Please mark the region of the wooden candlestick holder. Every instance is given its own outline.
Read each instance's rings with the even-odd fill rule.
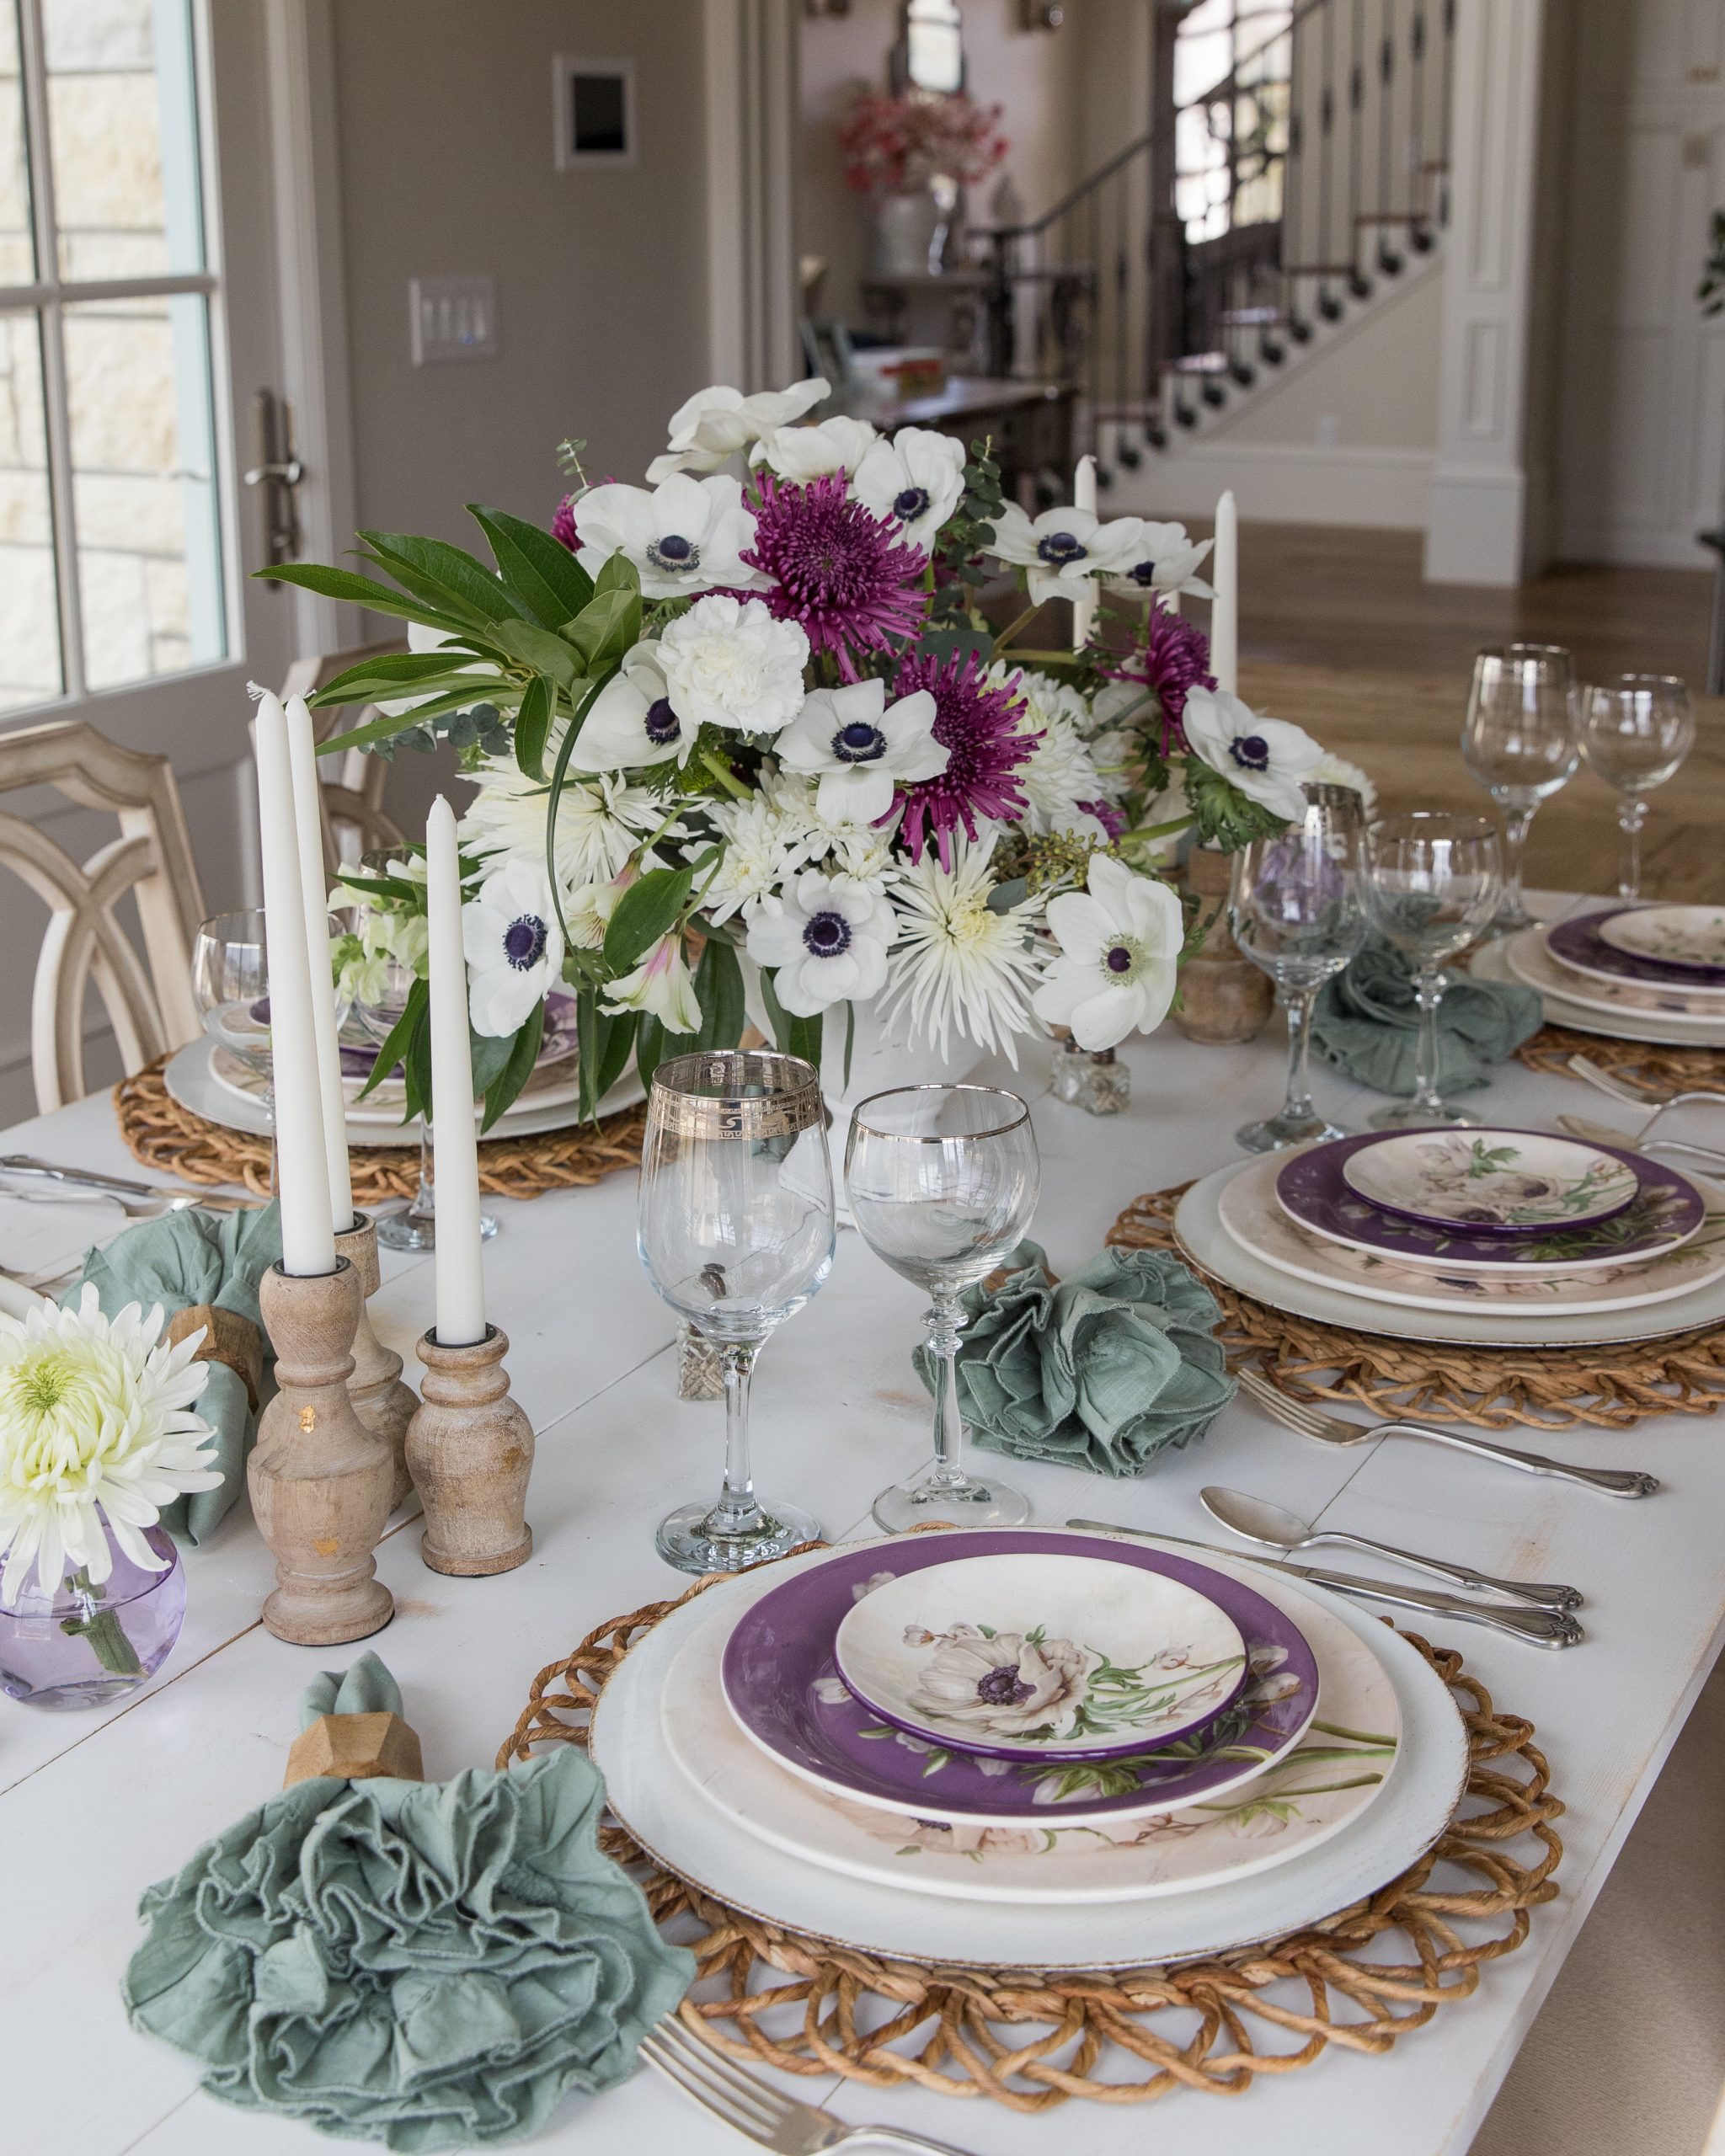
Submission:
[[[509,1379],[503,1363],[510,1343],[499,1328],[489,1325],[484,1340],[470,1345],[445,1348],[428,1331],[416,1351],[425,1369],[420,1402],[408,1430],[406,1458],[428,1522],[420,1551],[427,1566],[448,1575],[479,1576],[505,1572],[524,1563],[532,1550],[532,1534],[524,1518],[525,1496],[534,1454],[535,1437],[527,1416],[509,1396]]]
[[[266,1331],[275,1351],[278,1392],[264,1412],[248,1469],[248,1490],[259,1530],[276,1560],[278,1585],[263,1605],[263,1622],[275,1636],[295,1644],[324,1646],[356,1640],[381,1630],[394,1614],[393,1598],[375,1575],[374,1550],[387,1522],[395,1470],[389,1447],[355,1412],[346,1386],[355,1367],[351,1352],[363,1305],[360,1273],[350,1260],[339,1257],[334,1273],[313,1276],[289,1276],[278,1261],[262,1278],[260,1299]]]
[[[414,1487],[405,1460],[406,1428],[419,1403],[414,1390],[401,1380],[404,1358],[377,1340],[366,1306],[381,1283],[376,1226],[369,1216],[355,1209],[352,1228],[335,1236],[337,1256],[347,1258],[358,1272],[363,1298],[353,1349],[355,1369],[348,1385],[349,1396],[361,1422],[389,1444],[395,1466],[390,1509],[401,1506]]]

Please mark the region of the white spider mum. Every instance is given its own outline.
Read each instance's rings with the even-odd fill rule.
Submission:
[[[748,919],[763,899],[777,893],[803,862],[797,848],[803,834],[799,819],[785,813],[764,794],[754,794],[745,802],[715,805],[708,814],[726,842],[724,856],[707,885],[702,912],[716,926],[740,913]]]
[[[553,858],[558,884],[566,894],[585,884],[611,880],[622,869],[646,834],[660,824],[664,804],[645,788],[611,772],[566,784],[558,800]],[[501,856],[522,856],[539,864],[545,862],[547,787],[525,775],[510,758],[489,758],[474,776],[480,790],[462,819],[459,833],[462,851],[489,861]],[[547,764],[556,755],[555,740],[547,750]]]
[[[1076,691],[1045,674],[1027,670],[1019,675],[1017,686],[1024,703],[1020,732],[1040,735],[1028,763],[1020,766],[1015,776],[1028,803],[1020,821],[1033,835],[1073,831],[1106,837],[1106,831],[1094,813],[1097,803],[1112,801],[1119,790],[1117,781],[1104,779],[1080,729],[1079,720],[1088,714],[1084,698]],[[1012,669],[998,664],[989,670],[989,680],[1006,684],[1012,679]]]
[[[945,1055],[953,1033],[1007,1056],[1016,1065],[1016,1036],[1036,1030],[1028,999],[1039,978],[1036,959],[1028,944],[1027,928],[1042,902],[1033,899],[1004,911],[993,911],[987,904],[996,882],[989,868],[996,837],[992,831],[974,845],[957,841],[951,872],[943,872],[932,849],[905,872],[890,894],[898,915],[899,939],[891,954],[881,1017],[895,1033],[923,1040]]]

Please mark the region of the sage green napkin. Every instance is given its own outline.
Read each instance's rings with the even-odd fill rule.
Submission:
[[[693,1956],[661,1939],[638,1888],[595,1844],[604,1786],[585,1753],[562,1745],[521,1768],[470,1770],[441,1784],[322,1777],[293,1785],[198,1851],[178,1875],[147,1890],[139,1908],[149,1933],[131,1959],[121,1990],[133,2024],[204,2061],[203,2087],[239,2107],[284,2113],[328,2133],[414,2153],[501,2143],[538,2132],[568,2090],[601,2091],[633,2072],[640,2037],[680,2000],[694,1976]],[[327,1672],[307,1693],[305,1715],[400,1709],[400,1694],[385,1666],[369,1654],[344,1675]]]
[[[273,1201],[265,1207],[218,1214],[191,1208],[136,1224],[88,1255],[82,1275],[63,1293],[62,1304],[75,1305],[86,1282],[96,1286],[101,1310],[111,1317],[131,1302],[147,1310],[158,1303],[169,1315],[202,1304],[233,1313],[257,1330],[260,1372],[270,1358],[258,1300],[260,1278],[282,1254],[278,1208]],[[244,1377],[227,1363],[213,1358],[197,1410],[216,1433],[215,1460],[224,1478],[218,1487],[180,1497],[163,1510],[162,1525],[197,1545],[208,1538],[244,1489],[244,1464],[255,1434],[257,1414]]]
[[[1418,1012],[1411,968],[1401,952],[1374,935],[1342,974],[1326,985],[1316,1000],[1312,1041],[1321,1056],[1377,1091],[1406,1097],[1414,1092]],[[1542,1024],[1542,1005],[1536,991],[1520,985],[1476,979],[1465,972],[1450,972],[1438,1015],[1439,1045],[1437,1086],[1445,1093],[1472,1090],[1490,1083],[1485,1065],[1505,1059]]]
[[[959,1347],[957,1371],[961,1410],[970,1438],[987,1450],[1077,1466],[1114,1478],[1141,1475],[1164,1449],[1182,1447],[1203,1435],[1236,1390],[1213,1331],[1220,1313],[1212,1295],[1178,1259],[1166,1252],[1110,1248],[1051,1286],[1042,1249],[1027,1241],[1007,1260],[1008,1276],[996,1286],[972,1289],[963,1298],[969,1321]],[[915,1352],[924,1385],[934,1390],[934,1358],[926,1347]]]

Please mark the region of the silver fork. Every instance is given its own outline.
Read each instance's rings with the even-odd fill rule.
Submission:
[[[1493,1460],[1520,1470],[1565,1481],[1614,1497],[1637,1498],[1655,1494],[1660,1486],[1656,1477],[1642,1471],[1573,1466],[1547,1457],[1503,1446],[1440,1426],[1396,1418],[1365,1427],[1289,1398],[1252,1371],[1239,1373],[1239,1385],[1267,1413],[1298,1433],[1321,1443],[1345,1447],[1391,1435],[1404,1435],[1425,1439]]]
[[[850,2126],[826,2111],[783,2095],[778,2089],[700,2041],[675,2015],[663,2020],[642,2040],[640,2053],[706,2111],[776,2156],[812,2156],[852,2142],[866,2140],[929,2156],[966,2156],[953,2145],[889,2127]]]
[[[1655,1110],[1647,1127],[1669,1109],[1688,1102],[1706,1101],[1725,1106],[1725,1092],[1717,1089],[1693,1089],[1663,1092],[1635,1087],[1621,1080],[1579,1052],[1568,1057],[1567,1067],[1572,1073],[1622,1104]]]

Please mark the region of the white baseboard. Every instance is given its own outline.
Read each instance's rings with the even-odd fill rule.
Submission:
[[[1422,530],[1427,522],[1432,453],[1412,449],[1242,441],[1219,435],[1148,455],[1138,472],[1119,471],[1103,503],[1105,513],[1178,518],[1210,517],[1223,489],[1234,490],[1242,518],[1251,520]]]

